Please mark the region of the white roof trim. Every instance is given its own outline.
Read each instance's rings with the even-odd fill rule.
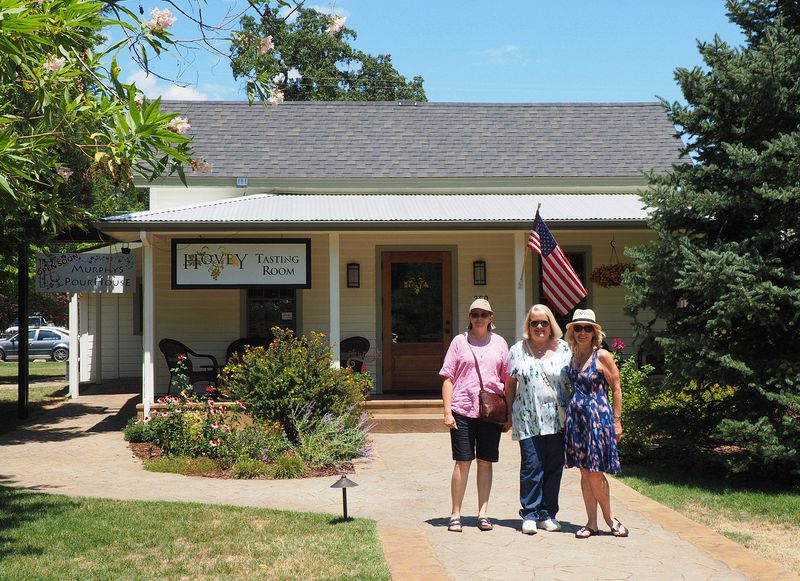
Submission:
[[[140,212],[106,218],[100,222],[100,226],[131,224],[143,225],[194,224],[252,224],[259,223],[312,224],[443,223],[529,223],[533,221],[537,206],[541,203],[541,214],[546,221],[591,222],[643,222],[648,215],[638,194],[547,194],[543,195],[455,194],[258,194],[175,208]]]

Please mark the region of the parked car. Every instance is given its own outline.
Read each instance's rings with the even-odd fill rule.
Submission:
[[[30,329],[28,333],[29,341],[29,359],[50,359],[61,362],[67,360],[69,355],[69,334],[63,329],[55,327],[43,327],[36,329]],[[15,334],[9,338],[0,339],[0,360],[18,359],[19,334]]]
[[[28,322],[29,328],[38,328],[52,326],[50,322],[48,322],[44,316],[38,315],[28,316]],[[4,331],[4,335],[12,335],[18,332],[19,319],[15,318],[9,327]]]

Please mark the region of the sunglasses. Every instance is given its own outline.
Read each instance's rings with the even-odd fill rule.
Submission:
[[[491,316],[491,313],[485,311],[482,311],[478,312],[470,312],[469,315],[472,318],[487,318]]]
[[[548,320],[530,320],[528,325],[532,328],[537,328],[535,327],[541,326],[542,328],[546,328],[550,326],[550,324]]]
[[[577,325],[577,324],[572,326],[574,333],[579,333],[583,332],[590,333],[594,332],[594,326],[592,325]]]

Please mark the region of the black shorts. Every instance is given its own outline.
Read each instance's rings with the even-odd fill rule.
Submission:
[[[477,418],[472,418],[453,413],[457,429],[450,429],[451,444],[453,460],[458,461],[471,461],[477,459],[489,462],[497,462],[499,458],[499,443],[502,431],[502,425],[482,421]]]

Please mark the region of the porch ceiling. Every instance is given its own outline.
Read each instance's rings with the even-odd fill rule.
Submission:
[[[473,194],[257,194],[188,206],[108,217],[98,222],[98,229],[107,232],[122,232],[135,230],[164,231],[206,229],[221,231],[235,228],[238,232],[251,227],[261,230],[303,230],[490,229],[512,230],[530,226],[540,203],[542,215],[551,227],[589,229],[615,227],[644,228],[647,213],[639,197],[634,194],[561,194],[527,195]]]

